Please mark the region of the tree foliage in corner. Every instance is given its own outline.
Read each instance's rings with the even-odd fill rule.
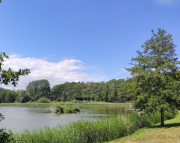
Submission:
[[[9,58],[8,55],[7,55],[4,53],[0,53],[0,84],[5,84],[6,86],[9,82],[10,83],[15,86],[16,86],[17,83],[19,79],[19,76],[23,75],[27,75],[31,72],[30,71],[29,69],[19,69],[19,71],[14,71],[10,68],[7,70],[2,69],[2,66],[5,58]],[[5,130],[4,129],[0,129],[0,142],[2,143],[6,143],[10,141],[9,138],[9,134],[5,132]],[[0,121],[5,118],[3,116],[1,113],[0,115]]]
[[[16,85],[19,80],[19,76],[24,75],[28,75],[30,73],[29,69],[19,69],[19,71],[14,71],[10,68],[7,70],[2,69],[2,66],[5,58],[9,58],[8,55],[4,54],[6,53],[1,53],[0,56],[0,84],[4,84],[6,85],[10,83],[15,86],[16,86]]]
[[[132,58],[132,63],[131,61],[132,68],[128,68],[127,70],[130,71],[133,76],[131,80],[131,87],[133,87],[133,91],[132,95],[134,100],[133,99],[133,104],[135,108],[143,110],[148,113],[151,113],[159,111],[161,114],[161,126],[164,126],[164,112],[167,110],[173,111],[180,106],[180,75],[179,66],[180,62],[179,62],[176,54],[175,53],[175,46],[172,39],[172,35],[166,33],[166,31],[162,29],[158,29],[158,31],[156,34],[152,29],[152,35],[151,39],[146,41],[144,45],[142,45],[143,51],[137,51],[138,56],[136,58]]]

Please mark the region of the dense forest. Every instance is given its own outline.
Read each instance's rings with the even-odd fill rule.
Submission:
[[[14,103],[12,102],[23,103],[32,101],[37,101],[41,99],[42,98],[46,98],[50,101],[70,101],[74,100],[83,101],[95,101],[114,102],[122,102],[122,103],[130,100],[130,97],[127,96],[127,86],[129,82],[129,80],[120,79],[118,80],[114,79],[107,82],[101,82],[97,83],[91,82],[83,83],[85,82],[67,82],[63,84],[55,85],[51,90],[50,88],[50,84],[48,80],[43,79],[41,80],[32,81],[27,85],[26,90],[16,90],[16,91],[0,88],[0,103]]]

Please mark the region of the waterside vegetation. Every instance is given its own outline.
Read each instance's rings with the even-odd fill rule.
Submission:
[[[155,123],[160,122],[160,114],[158,113],[155,114],[150,116],[141,114],[140,115],[136,113],[133,113],[128,115],[116,118],[107,119],[107,120],[89,122],[91,121],[81,121],[73,122],[65,126],[60,126],[60,125],[54,128],[51,128],[47,127],[38,131],[33,130],[35,131],[32,132],[26,131],[22,133],[18,134],[12,134],[12,136],[11,136],[14,140],[14,142],[18,142],[37,143],[70,143],[68,142],[75,143],[90,143],[110,141],[111,140],[126,136],[133,133],[137,130],[143,127],[148,126],[149,126]],[[165,118],[168,119],[173,118],[176,116],[170,112],[166,112],[165,114]]]
[[[179,142],[180,134],[179,129],[180,131],[180,110],[179,112],[176,116],[176,117],[170,120],[165,121],[165,127],[159,127],[159,124],[154,125],[149,127],[147,127],[137,130],[134,134],[124,137],[120,139],[118,139],[108,142],[109,143],[141,143],[147,143],[145,142],[152,143],[177,143]]]
[[[80,109],[76,107],[60,106],[57,106],[54,112],[58,114],[67,113],[79,113],[80,111]]]
[[[122,105],[126,105],[130,106],[132,104],[130,103],[111,103],[107,102],[95,101],[80,101],[72,100],[74,101],[69,101],[63,102],[53,101],[46,103],[33,102],[21,103],[0,103],[0,106],[27,106],[31,107],[32,106],[36,107],[41,106],[51,106],[56,107],[60,105],[64,106],[65,105],[109,105],[113,106]]]

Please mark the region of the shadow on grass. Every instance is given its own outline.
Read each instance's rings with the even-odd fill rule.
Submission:
[[[165,124],[165,126],[163,127],[159,125],[150,126],[149,128],[167,128],[176,127],[180,127],[180,123],[168,123],[170,124]]]

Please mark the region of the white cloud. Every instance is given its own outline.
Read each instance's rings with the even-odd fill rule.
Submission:
[[[162,5],[176,4],[176,3],[180,1],[178,0],[155,0],[156,3]]]
[[[55,85],[60,84],[66,82],[71,82],[76,81],[74,82],[81,81],[95,81],[95,82],[99,81],[103,81],[106,79],[105,76],[101,75],[93,74],[89,74],[84,71],[88,70],[84,65],[82,61],[75,59],[65,59],[55,63],[51,62],[49,62],[45,59],[29,58],[30,57],[24,58],[20,57],[22,56],[16,55],[10,55],[8,59],[4,61],[4,63],[3,68],[6,69],[10,67],[14,70],[23,69],[27,68],[31,70],[31,73],[27,76],[21,76],[19,81],[17,87],[15,88],[11,85],[1,85],[2,87],[11,89],[25,89],[29,82],[36,80],[45,79],[49,80],[51,87]]]
[[[130,72],[128,72],[125,68],[121,68],[116,74],[115,80],[116,79],[125,79],[129,77],[131,77]]]

